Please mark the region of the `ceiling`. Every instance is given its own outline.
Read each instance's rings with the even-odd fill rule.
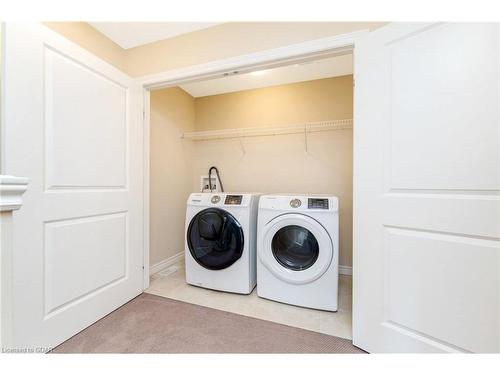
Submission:
[[[128,49],[160,40],[169,38],[214,26],[221,23],[207,22],[89,22],[90,25],[109,38],[123,48]]]
[[[280,85],[345,75],[352,74],[353,70],[353,65],[352,54],[337,56],[303,63],[290,65],[267,70],[235,75],[197,82],[180,85],[180,87],[194,97],[200,97],[266,87]]]

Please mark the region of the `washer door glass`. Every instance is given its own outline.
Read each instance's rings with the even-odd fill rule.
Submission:
[[[301,226],[295,225],[289,225],[280,229],[275,233],[271,243],[272,252],[275,258],[282,266],[295,271],[302,271],[312,266],[318,258],[319,252],[319,247],[318,242],[313,234],[307,229]]]
[[[187,233],[187,241],[190,252],[193,257],[199,264],[205,268],[213,270],[220,270],[229,267],[234,263],[242,256],[244,245],[244,238],[243,231],[240,224],[231,214],[224,210],[217,208],[209,208],[199,212],[191,221]]]

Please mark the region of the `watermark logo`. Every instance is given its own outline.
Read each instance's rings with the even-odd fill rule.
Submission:
[[[12,348],[4,347],[2,348],[1,349],[1,353],[4,354],[26,353],[46,353],[52,350],[52,348],[50,347],[28,347]]]

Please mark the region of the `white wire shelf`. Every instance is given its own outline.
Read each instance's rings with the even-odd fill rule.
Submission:
[[[196,141],[221,139],[232,138],[248,137],[293,134],[305,134],[313,132],[336,130],[352,129],[353,123],[353,119],[344,119],[342,120],[333,120],[298,124],[276,127],[260,127],[233,129],[187,132],[183,133],[182,138],[189,139]]]

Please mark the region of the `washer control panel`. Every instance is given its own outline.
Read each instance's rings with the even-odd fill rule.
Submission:
[[[241,195],[226,195],[225,201],[224,204],[229,205],[241,205],[243,196]]]
[[[257,193],[226,193],[222,192],[220,193],[192,193],[189,197],[187,202],[188,206],[192,206],[221,207],[225,206],[234,208],[239,207],[247,207],[251,205],[256,205],[261,195]],[[286,202],[288,203],[290,198],[288,198]]]

